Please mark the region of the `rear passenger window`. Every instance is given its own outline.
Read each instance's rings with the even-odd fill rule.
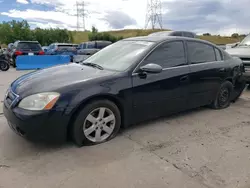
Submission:
[[[215,47],[216,60],[219,61],[223,60],[222,57],[221,52],[216,48]]]
[[[187,44],[188,48],[188,52],[189,58],[191,64],[197,64],[201,63],[210,62],[216,61],[215,53],[214,51],[214,47],[210,45],[204,43],[198,42],[188,41]]]
[[[184,65],[186,64],[186,60],[184,50],[184,46],[182,41],[176,41],[172,42],[167,42],[161,45],[154,50],[148,57],[145,61],[144,63],[153,63],[161,65],[163,68],[167,68],[179,66]]]

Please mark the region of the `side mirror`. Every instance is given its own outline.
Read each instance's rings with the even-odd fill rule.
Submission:
[[[162,72],[163,68],[159,65],[158,64],[154,64],[150,63],[151,64],[148,64],[144,66],[140,67],[140,70],[144,72],[151,73],[158,73]]]

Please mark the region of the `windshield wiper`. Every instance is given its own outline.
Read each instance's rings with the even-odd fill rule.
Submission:
[[[81,64],[85,65],[97,68],[101,70],[103,70],[105,69],[101,66],[97,64],[88,62],[85,62]]]

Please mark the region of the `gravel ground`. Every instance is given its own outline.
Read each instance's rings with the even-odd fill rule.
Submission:
[[[95,188],[133,188],[210,188],[250,188],[250,117],[250,92],[246,90],[239,100],[228,108],[223,110],[213,110],[206,108],[201,108],[165,118],[137,125],[124,130],[113,140],[97,146],[77,148],[69,142],[59,146],[38,145],[27,141],[13,133],[7,125],[5,118],[0,114],[0,187],[7,188],[67,188],[71,187],[78,188],[88,187]],[[9,83],[24,73],[12,69],[7,72],[0,72],[0,96],[2,100]]]

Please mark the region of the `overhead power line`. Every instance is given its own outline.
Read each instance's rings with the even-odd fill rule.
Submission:
[[[86,13],[85,2],[83,1],[78,2],[77,0],[76,4],[77,16],[77,29],[79,32],[82,28],[85,32],[86,29],[85,24],[85,19],[87,14]]]
[[[148,0],[147,3],[147,7],[145,23],[145,29],[147,29],[151,24],[151,29],[156,29],[157,27],[161,29],[163,28],[162,23],[162,12],[161,8],[162,8],[161,0]]]

